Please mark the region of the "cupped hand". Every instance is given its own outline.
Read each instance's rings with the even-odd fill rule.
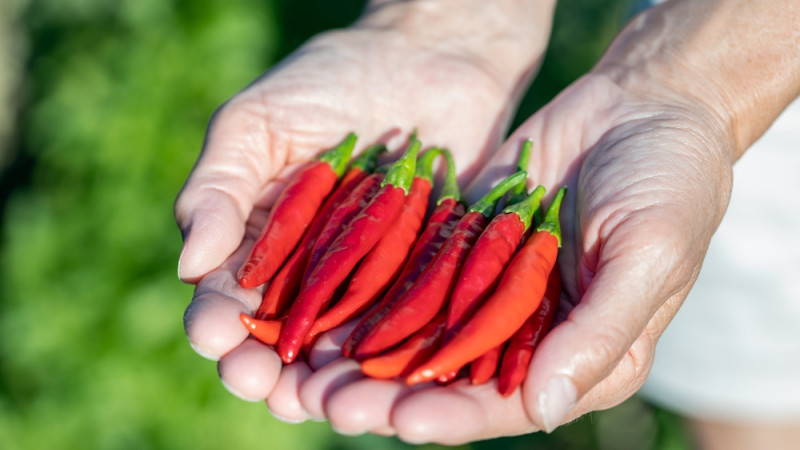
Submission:
[[[614,406],[634,394],[644,382],[652,362],[656,341],[683,301],[700,268],[708,243],[727,206],[731,181],[730,142],[719,121],[703,107],[675,96],[642,90],[628,91],[603,75],[593,74],[583,77],[516,130],[469,187],[480,192],[513,164],[522,141],[532,139],[535,145],[529,168],[529,186],[544,184],[552,195],[561,184],[569,188],[561,212],[563,243],[559,261],[563,282],[562,306],[553,329],[537,349],[523,387],[506,399],[497,394],[495,383],[473,387],[464,380],[449,386],[403,386],[401,382],[361,379],[338,384],[324,383],[335,378],[347,363],[338,361],[312,374],[315,386],[326,386],[324,408],[332,425],[345,434],[391,430],[406,441],[452,444],[554,428],[585,413]],[[301,399],[319,403],[319,397],[302,392]]]
[[[238,396],[253,401],[269,397],[268,404],[276,415],[292,422],[307,418],[295,394],[297,384],[311,375],[311,369],[302,362],[283,368],[273,350],[249,338],[238,318],[240,312],[252,313],[261,302],[261,289],[241,289],[234,276],[267,216],[271,204],[294,170],[318,153],[337,144],[349,131],[360,135],[355,154],[377,142],[384,142],[392,150],[399,150],[414,129],[425,145],[459,149],[456,159],[463,178],[470,179],[501,140],[519,96],[539,59],[534,51],[525,59],[508,50],[508,58],[485,59],[468,47],[480,38],[462,41],[428,40],[409,31],[421,17],[411,14],[400,28],[389,26],[394,9],[381,8],[372,15],[377,21],[363,20],[351,28],[319,35],[220,108],[212,119],[201,156],[176,201],[175,216],[185,238],[178,269],[180,279],[197,285],[192,301],[185,312],[184,323],[191,345],[200,355],[219,362],[218,367],[223,383]],[[509,38],[503,32],[486,39]],[[505,50],[514,47],[503,41]]]

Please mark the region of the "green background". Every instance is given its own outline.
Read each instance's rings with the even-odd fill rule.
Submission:
[[[7,449],[258,449],[410,449],[396,439],[371,436],[347,437],[334,434],[326,423],[284,424],[271,417],[263,404],[243,402],[227,392],[217,378],[215,364],[193,353],[183,333],[182,316],[193,290],[176,279],[176,263],[181,243],[172,215],[172,203],[197,156],[210,115],[216,107],[313,34],[324,29],[346,26],[361,12],[362,1],[174,0],[1,0],[0,5],[0,211],[0,447]],[[634,398],[615,409],[591,414],[552,433],[474,443],[459,448],[669,449],[686,447],[686,434],[676,417]],[[559,3],[553,39],[541,73],[520,109],[519,118],[527,117],[571,81],[590,68],[624,20],[627,4],[613,1],[566,0]]]

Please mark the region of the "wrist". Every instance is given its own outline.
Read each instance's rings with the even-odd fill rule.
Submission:
[[[626,91],[647,98],[664,101],[699,112],[716,124],[729,141],[732,161],[737,159],[769,126],[780,113],[800,92],[800,30],[795,26],[800,17],[789,1],[777,1],[768,9],[755,2],[735,0],[712,0],[706,2],[672,1],[645,11],[623,30],[593,71],[609,77]]]
[[[522,91],[540,65],[549,40],[556,0],[500,0],[488,2],[484,0],[371,0],[361,18],[353,25],[357,28],[392,31],[420,46],[473,61],[486,70],[511,91]]]

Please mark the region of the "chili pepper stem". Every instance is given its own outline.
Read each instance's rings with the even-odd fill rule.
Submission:
[[[416,165],[415,173],[414,177],[424,179],[431,183],[433,180],[433,172],[432,168],[434,159],[442,154],[443,150],[439,148],[432,148],[419,155]]]
[[[491,217],[494,213],[497,204],[500,198],[508,192],[511,188],[527,178],[527,172],[523,171],[519,171],[504,179],[488,193],[469,208],[469,212],[478,212],[486,217]]]
[[[545,214],[543,221],[536,229],[536,231],[546,231],[556,237],[560,248],[562,241],[562,237],[559,219],[559,213],[561,204],[566,191],[566,186],[559,189]]]
[[[545,192],[545,188],[540,185],[529,195],[519,202],[513,204],[503,209],[503,213],[514,213],[518,215],[526,230],[526,232],[531,225],[534,214],[538,210],[542,198]]]
[[[444,148],[441,153],[445,156],[447,167],[445,178],[442,186],[442,190],[437,201],[436,205],[439,205],[448,198],[452,199],[457,203],[463,203],[464,200],[458,185],[456,173],[456,169],[454,160],[450,151]]]
[[[377,158],[379,154],[385,152],[388,148],[383,144],[374,144],[358,156],[350,163],[349,170],[358,169],[364,172],[373,172],[377,164]]]
[[[527,171],[528,169],[533,142],[529,139],[523,143],[517,163],[517,171]],[[527,179],[521,182],[513,188],[511,189],[507,204],[514,204],[524,200],[527,195]]]
[[[414,177],[416,170],[416,159],[422,143],[417,139],[415,132],[410,139],[409,145],[406,151],[400,159],[393,164],[387,173],[381,185],[383,187],[389,185],[402,188],[405,194],[407,194]]]
[[[349,163],[351,155],[357,139],[357,135],[354,133],[349,133],[340,144],[333,148],[320,154],[320,155],[315,158],[318,161],[327,162],[339,177],[344,173]]]

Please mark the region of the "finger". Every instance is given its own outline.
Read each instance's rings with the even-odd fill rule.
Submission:
[[[399,400],[413,390],[409,386],[397,381],[366,378],[351,383],[339,389],[330,395],[325,408],[332,427],[339,433],[349,435],[357,435],[369,432],[393,433],[393,428],[390,424],[390,417],[392,409]]]
[[[341,347],[357,323],[357,320],[353,320],[335,328],[321,335],[313,346],[309,356],[309,364],[315,371],[326,365],[334,361],[342,358]]]
[[[187,308],[184,315],[184,327],[191,346],[199,354],[208,359],[217,360],[244,341],[249,333],[239,320],[239,315],[244,312],[249,314],[253,311],[236,298],[211,293],[194,299]]]
[[[326,417],[325,405],[329,397],[338,389],[348,384],[364,377],[357,362],[351,359],[342,358],[332,363],[313,373],[303,384],[300,388],[300,400],[303,408],[311,418],[318,420],[324,420]]]
[[[197,285],[192,302],[188,306],[184,314],[184,326],[191,345],[198,354],[212,360],[217,360],[243,342],[249,333],[239,320],[239,314],[244,313],[250,314],[260,304],[261,294],[257,290],[241,288],[235,280],[229,265],[236,265],[237,257],[229,260],[226,265],[208,275]]]
[[[526,405],[534,422],[548,432],[562,424],[581,398],[616,368],[666,299],[676,294],[676,280],[682,280],[685,288],[691,277],[680,268],[689,252],[681,251],[680,237],[676,235],[674,225],[652,212],[630,215],[603,243],[602,258],[596,272],[579,304],[572,310],[566,320],[555,327],[542,342],[534,356],[524,391]],[[671,318],[678,305],[669,304]],[[637,361],[637,371],[644,363]]]
[[[285,163],[286,155],[285,145],[272,139],[268,132],[263,108],[256,99],[244,99],[227,104],[217,112],[211,122],[202,154],[177,199],[175,206],[175,216],[184,237],[184,246],[180,256],[178,273],[181,279],[188,282],[195,282],[204,275],[221,264],[240,244],[245,230],[245,222],[249,216],[255,202],[262,196],[267,183]]]
[[[492,382],[481,385],[471,385],[465,380],[447,387],[433,387],[415,392],[400,400],[393,411],[391,422],[399,438],[410,443],[435,442],[446,445],[453,445],[500,436],[515,435],[536,431],[524,410],[521,396],[518,391],[508,397],[502,397],[497,391],[496,383]]]
[[[310,418],[303,408],[299,398],[299,388],[312,373],[312,371],[304,362],[298,361],[291,364],[284,366],[271,392],[267,398],[266,403],[272,415],[284,422],[291,423],[300,423]]]
[[[247,401],[257,401],[266,399],[276,384],[282,365],[280,358],[271,348],[264,345],[253,339],[246,339],[243,343],[221,358],[218,364],[219,375],[225,387],[236,396]]]
[[[591,411],[608,409],[620,404],[636,393],[646,381],[654,360],[656,343],[665,330],[683,300],[689,293],[690,285],[669,299],[658,311],[645,329],[634,342],[613,370],[608,376],[593,387],[580,399],[577,405],[567,416],[565,422],[569,422]],[[523,392],[527,387],[523,384]]]

